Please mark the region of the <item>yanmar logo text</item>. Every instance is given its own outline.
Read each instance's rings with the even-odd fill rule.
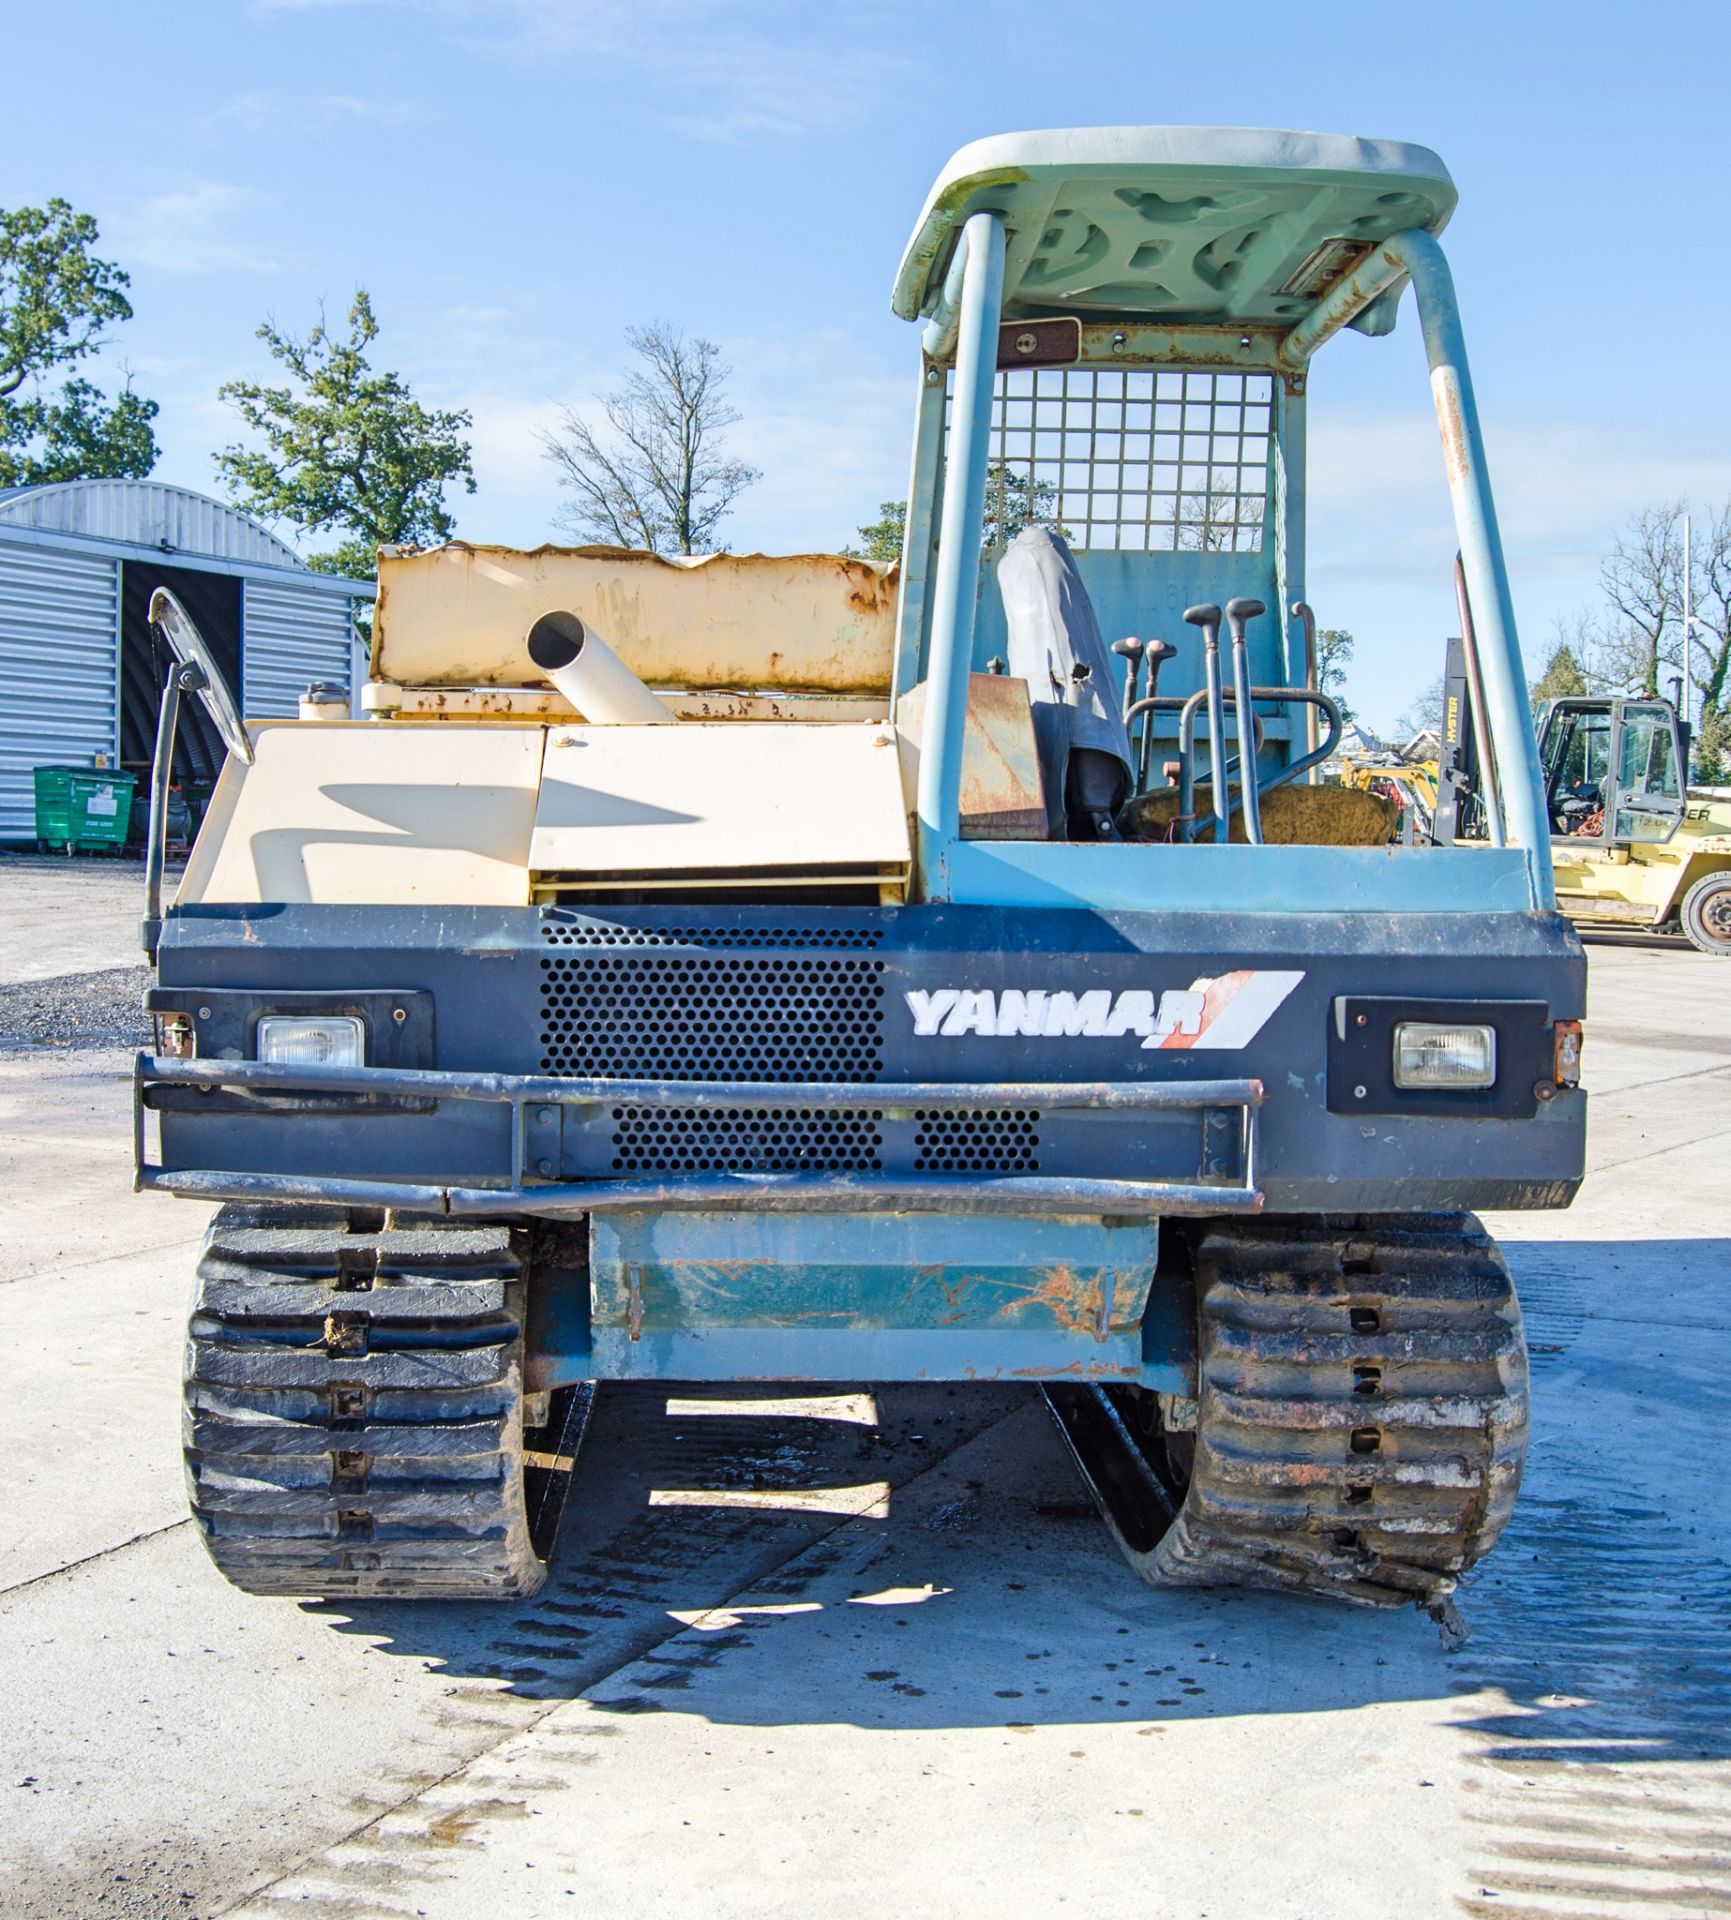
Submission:
[[[1044,989],[979,990],[968,988],[912,989],[905,994],[917,1037],[1139,1037],[1143,1049],[1237,1050],[1245,1047],[1304,977],[1302,971],[1242,970],[1196,979],[1188,989],[1056,991]]]

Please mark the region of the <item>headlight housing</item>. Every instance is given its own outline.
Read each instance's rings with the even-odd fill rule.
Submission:
[[[1392,1074],[1396,1087],[1403,1089],[1482,1089],[1492,1087],[1496,1082],[1497,1040],[1495,1028],[1487,1024],[1402,1021],[1394,1026]]]
[[[365,1064],[365,1025],[361,1017],[345,1015],[267,1015],[258,1019],[256,1031],[256,1054],[261,1063],[288,1066],[359,1068]]]

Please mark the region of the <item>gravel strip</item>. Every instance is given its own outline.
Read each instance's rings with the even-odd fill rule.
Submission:
[[[131,966],[0,985],[0,1051],[14,1051],[41,1048],[83,1049],[144,1046],[151,1031],[140,1002],[151,975],[145,966]]]

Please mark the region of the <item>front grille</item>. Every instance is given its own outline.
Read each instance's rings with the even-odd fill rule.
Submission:
[[[613,1170],[622,1173],[825,1173],[881,1171],[882,1164],[881,1112],[858,1108],[810,1109],[621,1106],[613,1109]]]
[[[882,926],[841,924],[804,927],[741,925],[736,926],[662,929],[562,915],[555,911],[544,916],[541,928],[543,942],[555,947],[675,947],[734,949],[797,948],[839,950],[870,950],[879,946],[885,934]]]
[[[871,1081],[883,1073],[883,962],[873,959],[807,954],[780,956],[593,950],[543,956],[541,991],[542,1067],[547,1072],[582,1077],[732,1081],[761,1083]]]
[[[1038,1110],[1022,1108],[915,1110],[915,1172],[1031,1173],[1038,1170]]]

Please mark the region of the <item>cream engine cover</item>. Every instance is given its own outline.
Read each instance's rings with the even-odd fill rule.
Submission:
[[[540,726],[489,725],[466,728],[396,722],[262,725],[254,729],[255,760],[251,768],[229,757],[177,895],[177,902],[521,905],[529,901],[528,862],[545,733]]]
[[[684,722],[674,726],[555,727],[549,733],[529,858],[534,873],[605,885],[751,884],[757,877],[820,884],[875,878],[891,883],[906,875],[911,855],[894,732],[886,723]]]

